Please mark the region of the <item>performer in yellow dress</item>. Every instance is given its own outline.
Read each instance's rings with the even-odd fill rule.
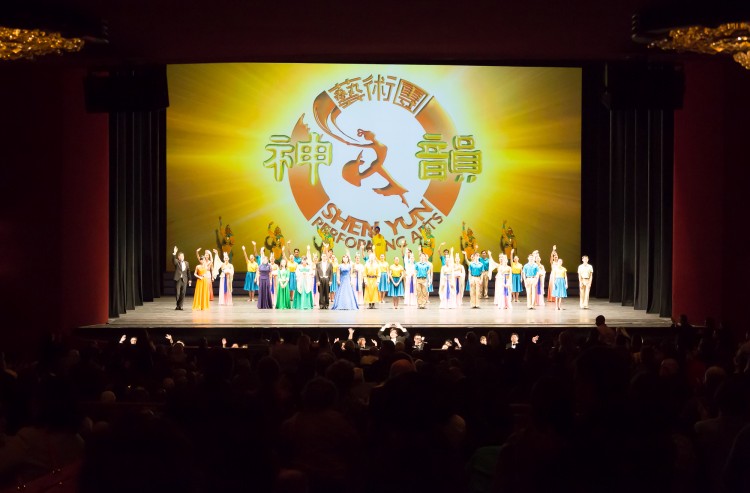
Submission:
[[[399,301],[404,293],[404,286],[403,282],[404,274],[404,267],[399,264],[399,258],[395,257],[392,265],[390,266],[388,275],[389,279],[389,283],[388,294],[392,299],[394,309],[398,309]]]
[[[209,301],[213,301],[214,297],[213,292],[213,286],[212,284],[215,277],[213,273],[214,269],[214,260],[211,253],[207,248],[202,256],[200,253],[201,248],[198,248],[196,251],[197,258],[199,263],[203,263],[205,261],[205,266],[207,270],[208,274],[208,281]]]
[[[368,304],[368,308],[373,309],[375,304],[379,302],[380,298],[378,290],[378,282],[380,275],[380,269],[379,264],[376,260],[374,255],[369,255],[368,260],[364,268],[364,282],[365,286],[364,291],[364,302]]]
[[[385,256],[386,250],[386,241],[384,237],[380,232],[381,230],[379,226],[375,226],[373,229],[375,234],[372,238],[372,248],[376,258],[379,259],[383,256]]]
[[[210,306],[210,295],[212,278],[211,273],[208,267],[208,260],[204,257],[196,268],[194,275],[197,280],[195,286],[194,297],[192,307],[193,310],[207,310]]]

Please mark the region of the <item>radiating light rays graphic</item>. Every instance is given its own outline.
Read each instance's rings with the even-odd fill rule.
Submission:
[[[312,103],[317,95],[345,79],[390,74],[413,81],[436,98],[451,118],[458,133],[473,135],[483,154],[484,170],[475,183],[463,185],[457,202],[447,219],[434,230],[437,241],[457,248],[462,219],[473,228],[481,247],[497,251],[503,218],[513,227],[522,255],[536,248],[546,253],[554,243],[568,264],[580,255],[581,70],[576,68],[283,64],[206,64],[202,65],[175,65],[168,68],[170,102],[167,117],[167,241],[188,252],[216,245],[215,234],[219,215],[235,234],[236,253],[241,256],[240,244],[250,248],[252,239],[260,246],[267,234],[268,222],[275,221],[294,247],[303,249],[318,235],[298,210],[287,180],[274,181],[273,170],[262,167],[269,154],[265,147],[271,135],[290,135],[295,123],[304,113],[306,123],[312,123]]]

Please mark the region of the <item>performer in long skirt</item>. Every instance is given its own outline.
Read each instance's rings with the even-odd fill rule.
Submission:
[[[378,290],[378,280],[380,276],[380,269],[379,264],[375,259],[374,255],[370,254],[364,269],[364,282],[365,286],[364,293],[364,303],[367,304],[370,309],[374,308],[374,305],[379,302],[380,298]]]
[[[197,258],[200,263],[204,259],[206,264],[205,266],[209,275],[208,277],[210,286],[209,289],[209,300],[212,301],[214,300],[213,287],[213,281],[215,278],[213,272],[213,259],[212,255],[210,251],[206,249],[202,257],[200,254],[200,248],[198,248],[196,252]]]
[[[315,276],[311,265],[310,247],[308,246],[306,256],[302,258],[302,263],[297,269],[297,292],[295,295],[293,306],[294,308],[304,310],[313,308],[313,288],[315,284]]]
[[[358,306],[362,306],[364,303],[364,265],[361,260],[361,253],[357,253],[355,257],[355,263],[352,265],[351,274]]]
[[[378,289],[380,293],[380,303],[384,303],[388,292],[389,284],[388,272],[389,268],[389,264],[385,259],[385,255],[381,254],[378,264],[379,266],[379,276]]]
[[[209,293],[211,289],[211,274],[208,268],[208,262],[206,257],[200,258],[199,256],[200,262],[196,267],[194,275],[197,280],[195,286],[194,297],[192,307],[193,310],[207,310],[210,306],[210,298]]]
[[[350,260],[348,251],[342,258],[341,262],[338,266],[338,274],[336,277],[339,284],[335,298],[332,307],[333,310],[356,310],[360,307],[357,302],[354,287],[353,285],[354,281],[351,276],[354,271],[354,267]]]
[[[557,261],[559,258],[558,254],[556,250],[556,245],[553,245],[552,251],[550,255],[550,272],[548,284],[547,301],[554,301],[553,289],[554,287],[554,277],[552,272],[557,263]]]
[[[234,266],[229,261],[229,256],[227,252],[223,252],[223,261],[220,265],[220,272],[219,277],[220,281],[219,286],[219,305],[225,305],[229,306],[233,305],[232,294],[232,287],[234,272]]]
[[[271,297],[271,266],[269,263],[269,259],[264,254],[265,247],[261,247],[260,263],[258,269],[258,275],[257,279],[258,283],[258,290],[257,307],[260,309],[273,309],[273,303]]]
[[[404,261],[404,272],[402,284],[403,285],[404,295],[403,306],[414,306],[417,304],[416,297],[416,278],[415,261],[412,251],[406,248],[406,243],[404,239],[401,246],[402,248],[402,254]]]
[[[457,308],[455,288],[455,270],[453,264],[452,255],[448,255],[441,269],[439,281],[439,286],[438,291],[440,302],[439,308],[444,309]]]
[[[554,295],[556,299],[556,310],[562,310],[562,299],[567,297],[568,282],[567,279],[567,272],[563,265],[563,260],[558,258],[555,268],[552,273],[554,277]]]
[[[500,257],[500,264],[497,270],[495,285],[495,302],[499,309],[512,309],[512,272],[511,268],[508,264],[508,259],[503,253]]]
[[[516,302],[520,302],[519,297],[524,288],[521,273],[524,265],[519,262],[519,257],[514,255],[513,259],[513,263],[511,264],[512,280],[512,300]]]
[[[277,286],[276,303],[275,307],[277,310],[284,309],[291,309],[290,294],[290,282],[291,274],[287,267],[288,264],[286,259],[282,258],[277,274]],[[295,263],[292,259],[291,263]]]
[[[272,305],[275,309],[278,280],[278,266],[275,262],[275,258],[272,253],[268,264],[271,266],[270,278],[271,290],[271,297]],[[283,252],[281,257],[283,259]]]
[[[456,301],[457,307],[461,306],[465,290],[464,288],[466,277],[465,268],[461,261],[460,254],[455,252],[453,266],[454,270],[453,275],[454,278],[453,283],[455,285]]]
[[[389,268],[389,283],[388,294],[392,300],[394,309],[398,309],[399,302],[404,293],[404,287],[403,283],[404,273],[404,267],[400,265],[398,257],[394,257],[393,263]]]

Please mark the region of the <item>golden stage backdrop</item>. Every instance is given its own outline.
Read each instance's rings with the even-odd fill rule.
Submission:
[[[243,271],[242,244],[252,251],[252,241],[279,251],[282,241],[303,252],[309,244],[314,252],[328,242],[339,256],[371,240],[374,226],[379,226],[386,242],[388,259],[401,254],[397,246],[404,239],[412,249],[442,243],[459,250],[463,225],[471,230],[480,248],[499,253],[504,219],[512,230],[521,259],[537,248],[546,264],[553,243],[568,265],[577,265],[580,256],[581,72],[579,68],[309,64],[207,64],[168,66],[170,105],[167,115],[167,242],[184,250],[192,261],[196,247],[230,250],[238,270]],[[439,268],[438,253],[432,259]]]

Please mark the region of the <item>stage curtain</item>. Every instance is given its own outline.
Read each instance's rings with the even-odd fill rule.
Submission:
[[[674,110],[649,108],[607,108],[602,103],[603,67],[584,67],[583,88],[582,160],[582,253],[589,255],[596,271],[591,295],[662,316],[671,316],[673,134],[674,128]]]
[[[110,113],[110,238],[109,317],[115,317],[161,295],[161,279],[165,263],[164,250],[166,183],[166,110],[122,112]]]

